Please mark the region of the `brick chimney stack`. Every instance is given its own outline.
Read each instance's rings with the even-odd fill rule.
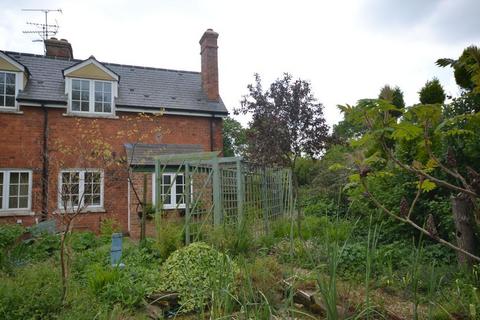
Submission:
[[[53,37],[51,38],[44,41],[44,42],[46,50],[46,56],[51,57],[57,57],[68,58],[73,59],[73,50],[71,44],[65,39],[58,40],[58,39]]]
[[[207,96],[209,101],[219,101],[218,67],[218,57],[217,50],[218,52],[217,39],[219,34],[211,29],[207,29],[201,38],[199,42],[201,47],[201,65],[202,87]]]

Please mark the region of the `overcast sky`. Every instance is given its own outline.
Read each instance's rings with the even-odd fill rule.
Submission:
[[[51,14],[50,22],[58,22],[60,28],[57,38],[67,38],[72,44],[75,58],[84,59],[93,54],[99,61],[146,66],[200,71],[199,39],[207,27],[219,32],[219,64],[221,96],[231,112],[237,106],[255,72],[261,75],[266,86],[285,72],[312,82],[315,96],[325,105],[325,114],[329,125],[341,120],[336,104],[354,104],[358,99],[377,96],[383,84],[398,85],[403,90],[407,104],[418,103],[418,91],[429,78],[438,77],[448,93],[454,95],[459,94],[450,70],[436,67],[434,61],[441,57],[458,57],[464,47],[480,43],[480,0],[429,0],[269,1],[249,0],[235,1],[165,0],[153,1],[133,0],[21,1],[0,0],[0,50],[16,51],[43,54],[42,43],[30,41],[34,38],[21,32],[27,29],[26,21],[43,22],[42,13],[22,12],[21,8],[61,8],[64,14]]]

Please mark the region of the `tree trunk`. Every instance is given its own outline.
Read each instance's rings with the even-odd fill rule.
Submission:
[[[453,215],[455,226],[455,233],[458,246],[468,252],[476,255],[476,240],[474,231],[474,227],[472,219],[473,206],[469,197],[462,194],[451,198]],[[459,264],[471,267],[474,262],[471,258],[458,251],[457,255]]]

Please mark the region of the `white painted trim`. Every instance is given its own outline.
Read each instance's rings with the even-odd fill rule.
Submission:
[[[23,79],[24,81],[23,72],[17,72],[5,70],[0,70],[1,73],[9,74],[13,74],[15,77],[15,106],[13,107],[0,106],[0,111],[5,112],[19,112],[19,102],[16,100],[18,95],[18,92],[24,89],[23,84],[24,86]]]
[[[73,78],[67,77],[65,80],[65,93],[68,97],[67,106],[67,114],[84,115],[109,116],[115,117],[116,115],[115,98],[119,97],[118,96],[118,83],[114,81],[99,80],[83,78]],[[83,80],[89,82],[89,111],[72,111],[72,80]],[[95,106],[95,82],[101,82],[110,83],[112,87],[111,98],[111,112],[97,112],[93,111]]]
[[[3,192],[2,196],[3,202],[0,209],[0,216],[13,216],[19,214],[26,215],[30,215],[31,211],[32,203],[32,191],[33,171],[28,169],[0,169],[3,174]],[[28,202],[26,208],[8,208],[9,202],[10,177],[10,173],[28,173],[29,177],[28,194]]]
[[[183,209],[187,208],[185,203],[181,204],[177,204],[176,202],[176,176],[183,176],[184,178],[183,183],[184,187],[184,191],[186,186],[185,182],[186,182],[185,178],[184,173],[167,172],[163,173],[162,174],[161,184],[163,184],[163,176],[168,175],[171,177],[171,181],[175,181],[172,185],[171,188],[171,201],[173,201],[169,204],[163,204],[163,209]],[[152,173],[152,205],[155,205],[156,201],[156,192],[155,173]],[[193,194],[192,191],[192,184],[191,187],[191,194]]]
[[[2,52],[0,52],[0,57],[7,61],[9,63],[13,65],[22,71],[21,72],[21,73],[25,72],[25,67],[7,55]]]
[[[96,60],[92,58],[90,58],[78,64],[64,70],[63,73],[66,78],[70,72],[71,73],[84,67],[90,64],[93,64],[112,77],[115,81],[119,81],[119,76],[107,68],[102,64]]]
[[[64,207],[61,199],[62,177],[62,173],[66,173],[68,172],[72,173],[79,172],[79,194],[78,192],[80,202],[79,206],[84,206],[84,192],[85,172],[99,172],[101,181],[100,186],[100,205],[88,205],[83,208],[81,212],[106,212],[104,208],[104,174],[103,170],[94,168],[85,168],[83,169],[68,169],[60,170],[58,174],[57,193],[57,204],[59,212],[65,212]],[[72,209],[72,212],[79,207],[75,205]]]

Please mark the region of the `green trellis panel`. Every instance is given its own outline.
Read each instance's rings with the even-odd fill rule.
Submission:
[[[255,229],[254,234],[270,232],[270,225],[273,220],[292,214],[293,210],[292,175],[290,169],[257,167],[244,161],[239,157],[218,158],[216,152],[204,152],[200,153],[190,154],[167,155],[156,157],[155,161],[156,185],[156,199],[162,199],[162,175],[168,165],[170,174],[172,165],[178,166],[176,173],[184,175],[184,188],[183,195],[185,206],[184,224],[186,243],[200,239],[203,232],[209,232],[208,226],[232,225],[236,224],[239,228],[246,221],[248,215],[249,226]],[[156,201],[156,208],[157,214],[165,210],[161,201]],[[173,178],[171,188],[175,179]]]

